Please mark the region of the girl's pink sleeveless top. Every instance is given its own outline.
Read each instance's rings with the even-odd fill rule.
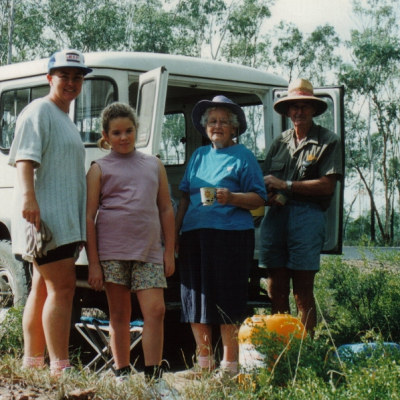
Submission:
[[[98,242],[98,251],[100,260],[132,260],[162,264],[163,258],[161,240],[161,228],[157,203],[157,197],[159,186],[159,165],[156,157],[144,154],[135,150],[130,154],[122,155],[111,150],[111,153],[104,157],[95,161],[100,167],[102,172],[100,202],[96,223]]]

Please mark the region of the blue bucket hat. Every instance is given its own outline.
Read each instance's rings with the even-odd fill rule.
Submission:
[[[228,109],[232,111],[238,117],[239,125],[239,135],[243,134],[247,128],[246,118],[243,109],[238,105],[234,103],[229,99],[222,95],[217,95],[211,100],[202,100],[196,104],[192,111],[192,121],[195,127],[204,137],[208,138],[205,128],[201,124],[201,119],[205,112],[208,108],[223,107]]]
[[[53,69],[59,68],[72,67],[77,68],[82,70],[84,76],[92,72],[93,70],[85,65],[84,56],[80,51],[72,49],[66,49],[68,50],[63,50],[55,52],[50,58],[48,64],[48,73],[50,74]]]

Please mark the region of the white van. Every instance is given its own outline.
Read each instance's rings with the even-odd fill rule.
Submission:
[[[126,102],[136,108],[140,119],[140,126],[137,137],[137,150],[150,154],[158,154],[166,167],[173,201],[178,202],[180,194],[178,187],[189,159],[196,148],[205,144],[205,139],[196,131],[191,122],[191,110],[199,100],[210,99],[221,93],[244,108],[248,122],[248,130],[239,140],[252,150],[261,164],[275,136],[287,128],[290,122],[273,111],[274,100],[286,95],[287,82],[279,76],[255,69],[233,64],[189,57],[158,54],[118,52],[85,54],[86,65],[94,70],[85,80],[81,94],[71,106],[70,116],[77,126],[86,149],[86,167],[90,167],[91,161],[106,155],[95,146],[101,132],[99,115],[104,107],[114,101]],[[29,266],[11,253],[11,218],[13,202],[13,186],[15,169],[7,165],[9,151],[13,138],[16,119],[23,108],[34,99],[46,95],[49,90],[46,78],[48,58],[0,67],[0,298],[0,307],[24,302],[28,292],[30,277]],[[314,93],[325,100],[329,106],[328,111],[315,120],[343,137],[343,98],[344,92],[342,87],[317,88]],[[327,236],[324,253],[341,253],[342,245],[341,229],[342,225],[343,183],[338,181],[336,197],[328,211]],[[86,280],[87,271],[85,253],[77,262],[77,286],[75,306],[106,308],[105,295],[89,290]],[[175,303],[179,307],[179,271],[169,280],[170,289],[166,290],[166,299],[171,309]],[[255,296],[260,295],[260,278],[266,271],[262,270],[252,274],[251,291]],[[256,248],[254,266],[254,271],[258,271],[257,264],[258,252]],[[262,216],[254,216],[256,230]],[[268,300],[264,292],[263,299]]]

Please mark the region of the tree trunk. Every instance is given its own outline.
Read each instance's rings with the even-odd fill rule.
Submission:
[[[15,0],[12,0],[11,4],[10,17],[9,29],[8,38],[8,51],[7,64],[11,64],[12,56],[13,33],[14,27],[14,18],[15,4]]]
[[[370,199],[370,208],[371,210],[370,215],[371,221],[370,219],[371,233],[371,242],[375,242],[376,241],[376,237],[375,218],[375,209],[374,204],[372,199]]]

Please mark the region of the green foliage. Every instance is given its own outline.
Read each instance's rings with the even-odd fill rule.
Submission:
[[[339,69],[338,80],[345,85],[347,95],[345,107],[346,111],[346,155],[348,170],[351,176],[358,176],[370,197],[371,212],[376,220],[380,235],[385,244],[393,243],[393,227],[391,220],[393,216],[394,200],[399,187],[399,177],[396,168],[400,151],[399,144],[399,107],[400,47],[398,19],[399,0],[369,1],[365,4],[355,0],[352,7],[359,24],[359,29],[351,31],[351,40],[345,44],[351,52],[351,63],[343,63]],[[383,193],[379,193],[374,190],[376,180],[382,183]],[[375,204],[378,196],[384,199],[384,206],[382,210]],[[371,224],[371,238],[375,240],[374,224]]]
[[[366,258],[361,266],[352,266],[345,262],[339,257],[329,257],[324,259],[320,272],[317,276],[316,287],[317,287],[316,298],[320,304],[324,319],[329,326],[333,338],[339,344],[350,343],[358,340],[359,335],[371,330],[379,332],[385,340],[399,342],[400,338],[400,282],[397,267],[387,268],[388,260],[385,264],[380,263],[372,268]],[[387,253],[385,257],[391,257]]]
[[[261,370],[258,376],[258,383],[262,388],[270,385],[279,386],[285,385],[289,382],[295,384],[298,379],[302,379],[302,372],[299,376],[299,371],[306,370],[311,367],[315,372],[315,377],[319,379],[326,380],[330,379],[327,373],[330,369],[339,367],[336,358],[326,356],[332,351],[332,346],[327,341],[320,338],[317,340],[312,340],[308,335],[304,340],[292,337],[288,340],[274,332],[269,332],[262,329],[254,335],[255,342],[260,344],[256,346],[258,351],[266,357],[267,368]]]
[[[55,51],[59,48],[72,47],[85,52],[92,51],[102,51],[123,49],[125,38],[126,15],[121,8],[117,6],[116,2],[107,0],[73,0],[66,2],[60,2],[49,0],[42,4],[43,10],[42,15],[45,17],[47,26],[52,32],[51,38],[55,41],[57,47],[51,51]]]
[[[303,35],[297,27],[292,24],[281,22],[277,29],[276,34],[278,38],[278,44],[274,47],[273,51],[277,64],[282,66],[282,67],[290,82],[298,77],[310,79],[315,85],[326,85],[326,76],[327,72],[337,67],[340,63],[340,58],[335,53],[340,41],[333,27],[329,25],[320,26],[305,39]]]
[[[43,38],[43,32],[45,28],[45,19],[40,9],[40,5],[34,0],[27,0],[23,2],[17,0],[15,4],[13,25],[12,48],[13,49],[11,62],[17,62],[37,57],[46,54],[46,48],[51,44],[51,40]],[[10,21],[12,12],[11,7],[12,4],[10,0],[0,1],[0,65],[7,64],[9,40],[9,33]]]
[[[7,312],[4,319],[0,325],[0,356],[3,356],[7,354],[16,357],[20,357],[23,352],[23,342],[22,321],[23,307],[11,307]]]
[[[359,246],[366,238],[370,232],[370,216],[365,216],[361,215],[355,219],[351,219],[348,224],[348,225],[345,231],[344,244],[348,246]]]
[[[264,160],[266,155],[265,147],[264,128],[263,107],[260,105],[253,106],[243,107],[244,112],[246,116],[247,125],[247,129],[245,133],[239,137],[239,141],[252,151],[258,160]]]
[[[226,29],[226,16],[229,15],[226,4],[223,0],[180,0],[173,14],[174,28],[174,53],[198,57],[200,57],[205,44],[211,45],[211,57],[216,59],[219,51],[219,45],[213,52],[212,43],[214,37],[223,37]]]
[[[321,270],[317,275],[315,296],[318,304],[320,322],[315,333],[314,339],[308,337],[303,341],[292,338],[289,346],[268,331],[263,333],[253,342],[258,343],[257,349],[266,356],[266,368],[261,369],[254,378],[257,385],[257,394],[250,398],[265,399],[322,399],[326,400],[365,399],[400,399],[400,351],[393,352],[384,347],[383,342],[400,342],[400,279],[398,273],[400,262],[400,254],[396,252],[380,252],[371,248],[367,248],[375,254],[375,261],[371,262],[366,259],[359,266],[351,266],[340,257],[330,256],[323,259]],[[337,349],[341,344],[374,342],[378,345],[376,350],[349,357],[337,356]]]
[[[177,165],[185,163],[185,150],[183,145],[181,139],[185,137],[185,124],[184,115],[180,113],[175,114],[169,114],[164,116],[163,128],[161,138],[160,158],[165,165],[170,165],[168,164]]]
[[[377,345],[377,349],[356,354],[349,352],[347,357],[338,353],[329,336],[319,332],[314,340],[308,338],[303,342],[298,339],[290,341],[290,346],[286,346],[283,342],[269,332],[263,332],[262,343],[258,348],[260,352],[275,361],[266,368],[262,368],[253,376],[257,389],[253,398],[262,399],[336,399],[385,399],[400,398],[400,352],[395,350],[391,351],[384,345],[381,337],[375,338]],[[367,335],[361,339],[366,341],[373,339]]]
[[[274,333],[262,331],[254,338],[258,351],[266,356],[266,368],[262,368],[253,378],[256,384],[256,394],[250,398],[265,399],[347,399],[400,399],[400,351],[389,351],[383,342],[400,342],[400,279],[397,272],[400,261],[400,255],[396,252],[381,252],[369,249],[375,254],[376,260],[372,263],[365,259],[361,266],[351,266],[340,258],[332,256],[324,258],[321,270],[317,275],[316,294],[320,321],[313,340],[309,336],[302,340],[290,338],[289,346]],[[337,355],[337,349],[340,345],[350,343],[368,343],[377,342],[377,350],[356,354],[350,353]]]
[[[243,0],[242,4],[238,4],[231,13],[227,21],[227,40],[222,49],[222,53],[229,62],[235,62],[239,64],[255,67],[262,65],[266,66],[270,65],[270,61],[269,57],[265,57],[269,50],[271,43],[267,35],[261,35],[261,29],[265,20],[271,16],[269,7],[274,2],[270,0]]]
[[[167,12],[163,9],[162,4],[159,0],[139,0],[128,6],[131,10],[131,30],[127,32],[129,40],[129,45],[128,50],[133,51],[137,51],[163,53],[172,53],[174,49],[173,24],[173,15]]]

